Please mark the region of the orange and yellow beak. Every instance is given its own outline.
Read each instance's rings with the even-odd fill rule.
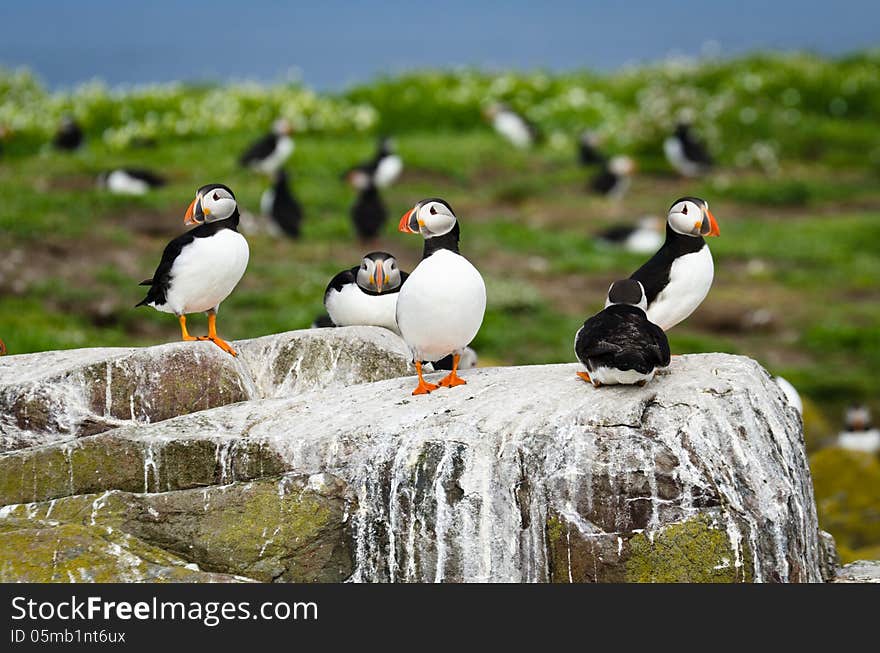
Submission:
[[[195,225],[204,223],[207,213],[203,210],[201,202],[201,196],[197,196],[191,203],[187,209],[184,218],[184,225]]]
[[[386,280],[382,261],[377,261],[375,271],[375,276],[370,276],[370,283],[375,286],[378,292],[381,293],[384,287]]]
[[[414,223],[413,217],[417,210],[417,207],[414,208],[406,212],[402,217],[399,224],[399,232],[406,233],[419,233],[419,230],[414,228],[413,221]],[[416,223],[420,227],[421,223]]]
[[[706,208],[706,212],[703,223],[704,222],[701,232],[703,235],[715,237],[720,235],[719,227],[714,217],[710,211]],[[708,220],[708,230],[706,230],[706,223]]]

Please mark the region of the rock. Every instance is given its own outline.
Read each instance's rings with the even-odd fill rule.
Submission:
[[[845,565],[838,573],[833,582],[838,583],[880,583],[880,560],[862,560]]]
[[[755,361],[739,356],[713,354],[676,357],[667,372],[645,387],[592,388],[576,377],[576,364],[471,370],[463,374],[469,385],[412,398],[413,378],[393,379],[347,387],[331,386],[282,398],[253,400],[149,424],[133,424],[71,442],[52,444],[0,455],[0,503],[46,501],[78,494],[179,492],[217,483],[242,485],[265,476],[331,474],[352,489],[356,506],[348,517],[354,560],[349,578],[358,581],[704,581],[821,582],[817,519],[800,420],[770,376]],[[256,562],[251,551],[227,569],[265,578],[277,573]],[[181,531],[177,543],[192,542],[198,529],[191,525]],[[233,510],[221,522],[233,527]]]
[[[7,518],[0,519],[0,582],[23,582],[32,583],[65,582],[246,582],[250,579],[220,574],[203,572],[197,566],[127,534],[101,526],[66,523],[28,518]]]
[[[391,378],[409,373],[409,355],[403,341],[390,331],[375,327],[294,331],[235,343],[240,357],[232,358],[210,342],[176,342],[144,349],[114,348],[55,351],[0,358],[0,452],[95,434],[129,423],[152,423],[180,415],[251,399],[289,396],[313,389]]]
[[[109,533],[126,534],[208,571],[245,576],[259,581],[310,582],[343,581],[352,571],[352,554],[347,522],[348,504],[345,498],[345,484],[328,473],[309,477],[284,476],[252,482],[156,494],[138,494],[116,491],[68,497],[47,502],[5,506],[2,511],[3,516],[16,519],[55,520],[64,524],[57,527],[68,530],[58,535],[62,551],[80,546],[80,529],[104,526]],[[75,565],[88,563],[75,555],[64,568],[79,580],[92,573],[88,567],[79,570]],[[74,525],[73,538],[68,542],[69,525]]]
[[[820,530],[819,533],[820,557],[820,568],[823,580],[827,582],[833,581],[840,569],[840,560],[836,545],[834,538],[830,533]]]

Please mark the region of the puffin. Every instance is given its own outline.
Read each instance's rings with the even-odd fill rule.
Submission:
[[[777,376],[773,379],[781,389],[786,400],[802,417],[803,414],[803,402],[797,390],[788,380],[781,376]]]
[[[372,184],[377,188],[385,188],[393,184],[400,175],[403,169],[403,162],[400,156],[396,153],[393,139],[389,137],[382,137],[379,141],[377,150],[373,158],[356,166],[347,172],[346,177],[356,170],[368,175]]]
[[[713,164],[713,160],[705,146],[694,134],[691,127],[688,123],[681,122],[676,125],[675,132],[664,141],[664,152],[668,161],[672,167],[682,175],[688,177],[697,177],[709,171]]]
[[[708,293],[714,279],[714,266],[712,256],[703,236],[718,236],[720,231],[705,199],[693,197],[682,197],[674,202],[668,211],[665,242],[653,256],[629,278],[642,283],[647,299],[647,313],[649,320],[667,331],[686,318],[700,305]]]
[[[444,199],[428,198],[420,201],[403,215],[399,223],[399,232],[411,234],[420,234],[424,239],[423,257],[401,288],[397,302],[396,318],[400,333],[411,351],[418,377],[418,384],[412,395],[428,394],[441,386],[450,388],[467,383],[457,375],[463,352],[477,334],[482,324],[486,306],[486,287],[480,272],[459,253],[460,226],[452,208]],[[437,385],[423,380],[422,362],[434,362],[452,354],[452,370]]]
[[[516,147],[525,149],[535,144],[540,138],[540,134],[536,126],[503,103],[494,103],[485,109],[485,116],[491,123],[495,131]]]
[[[642,283],[630,279],[611,283],[603,310],[586,320],[575,336],[574,347],[578,360],[587,368],[587,372],[579,372],[578,376],[597,387],[604,385],[622,384],[643,386],[652,379],[658,369],[668,366],[670,362],[670,348],[665,332],[650,320],[646,313],[647,301]]]
[[[62,119],[58,129],[53,140],[53,145],[55,149],[69,151],[78,149],[82,144],[84,139],[84,135],[79,125],[72,116],[66,115]]]
[[[602,163],[600,169],[590,181],[589,186],[592,192],[606,197],[619,198],[625,194],[631,184],[631,177],[636,169],[635,162],[628,156],[614,156],[609,160]]]
[[[597,165],[606,163],[606,156],[600,151],[601,140],[600,136],[595,132],[588,130],[582,132],[578,141],[578,158],[581,165],[585,167],[591,167]]]
[[[408,274],[400,269],[394,256],[386,252],[377,251],[366,254],[359,265],[342,271],[335,275],[328,285],[324,295],[324,305],[333,326],[352,326],[363,325],[384,327],[399,334],[396,318],[397,301],[402,285],[407,280]]]
[[[358,191],[356,198],[350,209],[350,214],[356,232],[361,242],[367,242],[377,238],[388,217],[388,212],[372,176],[367,172],[359,168],[354,168],[345,175],[349,184]]]
[[[287,173],[283,168],[279,168],[274,174],[274,181],[272,186],[266,189],[261,197],[261,212],[274,221],[283,233],[291,238],[296,239],[300,237],[300,226],[303,216],[301,205],[290,190]]]
[[[599,243],[609,246],[619,247],[629,252],[641,254],[646,254],[654,252],[662,245],[664,240],[662,227],[663,223],[658,217],[649,215],[640,218],[636,224],[628,224],[616,225],[599,233],[595,237]]]
[[[855,404],[848,407],[845,414],[845,429],[838,435],[837,446],[844,449],[872,453],[880,452],[880,429],[872,427],[870,410],[867,406]]]
[[[220,303],[230,295],[244,274],[249,258],[249,248],[246,240],[237,230],[240,218],[239,210],[233,191],[223,184],[211,183],[198,189],[184,216],[184,223],[195,227],[170,242],[164,250],[161,261],[152,278],[144,281],[139,285],[150,286],[146,297],[135,306],[150,306],[162,312],[173,313],[178,317],[183,341],[210,340],[232,356],[237,356],[236,350],[217,335],[216,314]],[[198,312],[207,312],[209,333],[206,337],[189,336],[186,325],[186,315]]]
[[[277,120],[273,125],[272,131],[256,141],[240,156],[239,162],[242,167],[247,167],[271,176],[275,174],[284,164],[293,152],[295,146],[291,135],[293,131],[291,124],[288,120],[282,118]]]
[[[100,173],[98,177],[98,186],[114,194],[129,195],[144,195],[149,191],[166,185],[166,180],[155,172],[141,168],[133,168],[121,167]]]

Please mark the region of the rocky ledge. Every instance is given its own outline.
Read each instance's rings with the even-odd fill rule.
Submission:
[[[592,388],[576,377],[576,364],[469,370],[466,386],[412,398],[405,356],[401,341],[379,329],[284,334],[291,342],[322,341],[308,345],[325,356],[278,358],[275,346],[241,343],[241,360],[218,358],[208,342],[189,353],[180,344],[143,350],[78,353],[80,372],[60,373],[60,352],[3,360],[3,397],[20,396],[19,383],[39,397],[59,396],[57,388],[85,378],[79,406],[106,421],[107,431],[78,437],[60,428],[28,431],[28,444],[0,456],[0,580],[143,580],[612,582],[616,581],[821,582],[823,554],[799,418],[765,370],[748,358],[719,354],[681,356],[649,386]],[[155,404],[134,399],[147,386],[173,397],[195,378],[189,366],[216,360],[215,376],[201,374],[201,395],[222,396],[211,384],[229,378],[222,400],[180,404],[153,414]],[[190,356],[174,374],[165,373],[168,356]],[[94,399],[106,387],[117,388],[103,404]],[[116,404],[141,406],[142,412],[115,411]],[[129,370],[126,383],[115,386],[119,369]]]

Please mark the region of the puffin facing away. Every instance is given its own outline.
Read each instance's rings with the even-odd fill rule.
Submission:
[[[351,170],[345,175],[349,184],[359,192],[351,208],[350,213],[355,230],[361,242],[368,242],[377,238],[387,219],[387,210],[372,176],[363,169],[357,168]]]
[[[657,369],[670,365],[670,351],[668,341],[664,331],[649,320],[645,312],[647,302],[642,285],[637,281],[629,279],[613,283],[609,289],[604,310],[587,320],[575,336],[575,353],[580,361],[588,370],[577,375],[597,387],[610,384],[634,384],[643,386],[653,378]]]
[[[81,146],[84,139],[84,135],[79,125],[71,115],[64,116],[54,137],[53,142],[54,149],[69,151],[76,150]]]
[[[529,148],[539,140],[540,134],[536,126],[504,104],[496,103],[489,106],[485,111],[485,116],[491,123],[495,131],[516,147],[521,148]]]
[[[599,171],[590,181],[590,189],[597,194],[613,198],[621,198],[629,188],[632,176],[636,169],[635,162],[628,156],[615,156],[606,162],[603,162]]]
[[[704,300],[712,284],[714,276],[714,265],[711,253],[703,236],[719,236],[719,228],[705,200],[694,197],[684,197],[675,201],[668,212],[665,242],[652,258],[629,277],[641,283],[646,293],[648,319],[667,331],[689,316]]]
[[[400,269],[394,256],[385,252],[372,252],[364,256],[360,265],[340,272],[328,284],[324,297],[324,304],[332,324],[336,326],[352,326],[363,325],[384,327],[399,334],[396,318],[397,301],[401,287],[408,275]]]
[[[284,164],[293,152],[295,146],[291,135],[293,130],[289,121],[285,119],[279,119],[274,124],[271,132],[253,143],[240,157],[239,162],[242,167],[248,167],[268,175],[274,175]]]
[[[160,263],[153,277],[140,284],[151,286],[146,296],[137,306],[146,305],[178,316],[183,341],[210,340],[232,355],[237,355],[234,349],[217,335],[216,314],[220,303],[228,297],[241,279],[248,264],[249,248],[245,239],[237,230],[240,217],[238,207],[231,189],[221,184],[209,184],[199,188],[184,217],[184,224],[197,226],[172,241],[166,246]],[[207,311],[209,332],[207,337],[190,337],[186,327],[186,314]]]
[[[114,194],[131,195],[144,195],[150,190],[164,186],[167,182],[163,177],[149,170],[140,168],[118,168],[98,174],[98,186]]]
[[[272,186],[265,191],[261,197],[261,212],[266,216],[271,218],[284,234],[294,239],[299,238],[300,234],[300,227],[303,216],[302,208],[290,189],[288,182],[288,176],[284,168],[279,168],[274,174],[274,181]]]
[[[422,361],[434,362],[452,354],[453,362],[451,372],[439,382],[439,386],[452,387],[467,383],[457,375],[462,353],[480,330],[486,307],[486,288],[483,280],[476,268],[459,253],[459,224],[450,205],[440,198],[429,198],[419,202],[400,219],[399,230],[404,233],[421,234],[424,238],[423,257],[400,290],[397,306],[397,322],[402,336],[411,350],[418,376],[418,385],[412,395],[425,394],[437,389],[438,385],[425,382],[422,373]]]
[[[845,415],[845,429],[838,435],[837,446],[844,449],[872,453],[880,452],[880,429],[872,427],[870,409],[864,405],[853,405],[847,408]]]
[[[611,227],[596,235],[596,239],[602,244],[615,247],[620,247],[629,252],[641,254],[646,254],[654,252],[663,244],[663,221],[657,216],[644,216],[634,225],[618,225]]]
[[[709,171],[713,165],[713,161],[706,148],[703,144],[694,134],[689,124],[680,122],[676,127],[674,133],[664,141],[664,152],[669,163],[674,168],[682,175],[688,177],[697,177]]]

